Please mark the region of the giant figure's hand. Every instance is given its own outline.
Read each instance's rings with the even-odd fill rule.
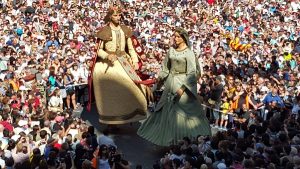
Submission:
[[[117,57],[116,59],[116,55],[112,54],[111,54],[107,56],[107,58],[112,64],[115,60],[116,62]]]
[[[139,68],[138,62],[134,63],[133,64],[134,70],[138,70]]]
[[[179,97],[181,97],[184,92],[185,91],[181,88],[176,91],[176,92]]]

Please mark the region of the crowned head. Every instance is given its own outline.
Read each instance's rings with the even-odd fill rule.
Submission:
[[[115,5],[114,5],[110,7],[107,14],[104,19],[105,23],[112,22],[119,22],[120,18],[120,16],[122,12],[119,6]]]

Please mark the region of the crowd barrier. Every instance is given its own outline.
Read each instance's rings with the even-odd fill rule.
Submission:
[[[88,83],[78,83],[80,84],[75,84],[63,86],[66,87],[72,87],[81,86],[88,85]]]
[[[49,91],[47,91],[48,86],[39,85],[38,84],[36,88],[39,90],[39,91],[41,94],[43,101],[44,99],[43,106],[46,107],[47,107],[48,100],[50,99],[49,96]],[[89,84],[87,83],[78,83],[80,84],[75,84],[63,86],[63,90],[64,89],[67,87],[72,87],[85,86]],[[24,91],[29,91],[33,89],[29,88],[22,88],[19,90]],[[83,96],[85,94],[84,92]]]
[[[203,111],[204,111],[211,122],[215,120],[213,112],[223,113],[222,112],[222,110],[214,108],[206,104],[201,104],[203,107]],[[265,108],[265,106],[262,106],[255,110],[256,109],[249,109],[248,112],[257,112],[257,115],[262,118],[264,119],[262,120],[267,120],[268,111]],[[239,121],[240,122],[244,120],[240,115],[232,112],[228,112],[227,115],[228,113],[229,122]]]
[[[214,108],[209,105],[205,104],[202,103],[203,108],[204,112],[207,112],[209,108],[209,111],[213,112],[217,112],[222,113],[222,110]],[[49,97],[47,93],[47,92],[46,88],[48,87],[42,86],[38,86],[37,89],[39,89],[39,90],[46,101],[48,101]],[[65,85],[63,89],[67,88],[68,87],[74,87],[85,86],[89,84],[87,83],[78,83],[80,84]],[[263,106],[259,108],[255,111],[260,111],[264,110],[265,107]],[[87,93],[82,93],[83,97],[84,97],[89,94]],[[43,103],[46,104],[43,106],[47,106],[47,102]],[[234,113],[227,113],[232,115]],[[251,110],[249,111],[253,111],[255,110]]]
[[[222,110],[213,108],[210,106],[205,104],[201,104],[202,106],[211,110],[214,111],[218,112],[222,112]],[[261,110],[265,108],[263,105],[262,107],[258,108],[257,111]]]

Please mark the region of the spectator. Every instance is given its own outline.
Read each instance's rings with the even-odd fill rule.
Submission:
[[[210,97],[208,101],[209,105],[210,105],[216,109],[210,114],[210,119],[214,121],[216,126],[219,126],[219,122],[218,119],[220,118],[220,114],[219,110],[221,101],[221,97],[223,92],[223,87],[222,80],[221,76],[217,76],[212,82],[212,88],[210,90]]]
[[[104,130],[103,133],[103,135],[99,136],[98,139],[98,145],[101,145],[114,146],[116,147],[116,145],[113,140],[113,139],[109,137],[109,132],[108,130]]]
[[[229,141],[227,150],[232,156],[232,160],[226,160],[217,165],[218,168],[234,166],[248,168],[290,168],[299,166],[299,159],[295,153],[299,143],[299,120],[298,115],[300,43],[299,14],[300,9],[299,0],[287,1],[259,1],[247,0],[242,2],[213,0],[207,1],[184,0],[178,1],[137,1],[119,2],[126,7],[122,22],[131,27],[144,49],[143,64],[140,71],[147,77],[156,77],[161,68],[161,64],[173,42],[172,31],[179,26],[187,30],[190,36],[191,49],[198,56],[201,67],[201,77],[198,81],[199,93],[208,111],[219,108],[208,104],[208,99],[219,101],[229,99],[233,109],[229,111],[227,131],[214,128],[218,132],[212,137],[200,136],[199,141],[190,138],[191,142],[186,150],[180,150],[181,145],[171,147],[170,156],[171,160],[161,161],[167,166],[172,166],[172,162],[178,168],[188,167],[203,168],[211,168],[218,154],[212,152],[222,152],[223,147],[218,147],[220,140]],[[51,167],[56,168],[68,166],[57,158],[66,151],[64,141],[70,145],[68,151],[78,155],[74,159],[77,168],[89,168],[89,145],[95,148],[95,136],[91,130],[87,134],[88,129],[81,119],[72,119],[73,110],[86,94],[80,89],[75,94],[71,93],[65,100],[62,112],[56,113],[49,110],[53,91],[60,93],[67,87],[73,88],[77,77],[79,88],[85,88],[90,60],[95,56],[97,43],[94,37],[97,30],[103,26],[104,13],[110,5],[110,1],[84,1],[78,3],[54,0],[50,1],[12,1],[2,0],[0,4],[0,58],[0,114],[2,118],[0,124],[0,137],[3,154],[0,159],[1,167],[3,160],[7,168],[44,168]],[[193,155],[204,161],[201,167],[194,162],[183,162],[196,141],[200,152]],[[213,77],[222,76],[220,80],[224,90],[217,98],[212,99],[210,94],[217,93],[212,82]],[[71,75],[76,66],[80,75],[71,78],[73,83],[65,83],[65,74]],[[32,146],[28,146],[21,138],[27,138]],[[108,139],[108,144],[114,144],[113,139]],[[157,101],[161,91],[156,91]],[[107,139],[108,135],[104,134],[103,138]],[[33,154],[30,162],[29,154]],[[72,110],[65,110],[66,106]],[[212,120],[212,125],[217,123]]]
[[[281,108],[285,106],[284,105],[283,101],[278,94],[278,90],[277,87],[274,86],[272,89],[272,92],[271,92],[264,98],[263,103],[267,105],[267,106],[271,106],[271,105],[274,101],[276,106]]]
[[[10,122],[9,116],[7,114],[3,114],[2,117],[2,121],[0,123],[4,128],[11,132],[13,131],[13,127]]]
[[[99,152],[97,157],[96,158],[97,161],[95,162],[97,163],[96,168],[101,169],[99,168],[109,169],[111,168],[109,162],[108,157],[109,159],[109,154],[108,147],[105,145],[101,145],[99,150],[97,151]]]
[[[69,69],[67,69],[67,71],[65,75],[64,76],[64,83],[66,86],[67,99],[66,97],[67,108],[70,109],[71,107],[71,103],[73,107],[73,109],[74,109],[78,108],[76,106],[75,89],[72,85],[75,83],[73,77],[72,73],[71,75],[71,70]]]
[[[51,111],[56,112],[62,112],[63,110],[63,101],[58,90],[54,90],[52,95],[50,95],[50,99],[48,103],[49,105],[48,109]]]

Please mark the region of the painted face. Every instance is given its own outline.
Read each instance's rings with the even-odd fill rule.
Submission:
[[[111,17],[111,22],[114,24],[119,24],[120,22],[121,17],[120,14],[113,14]]]
[[[174,37],[175,37],[174,41],[175,40],[176,45],[181,45],[179,44],[185,43],[183,38],[180,36],[178,32],[175,32]]]

